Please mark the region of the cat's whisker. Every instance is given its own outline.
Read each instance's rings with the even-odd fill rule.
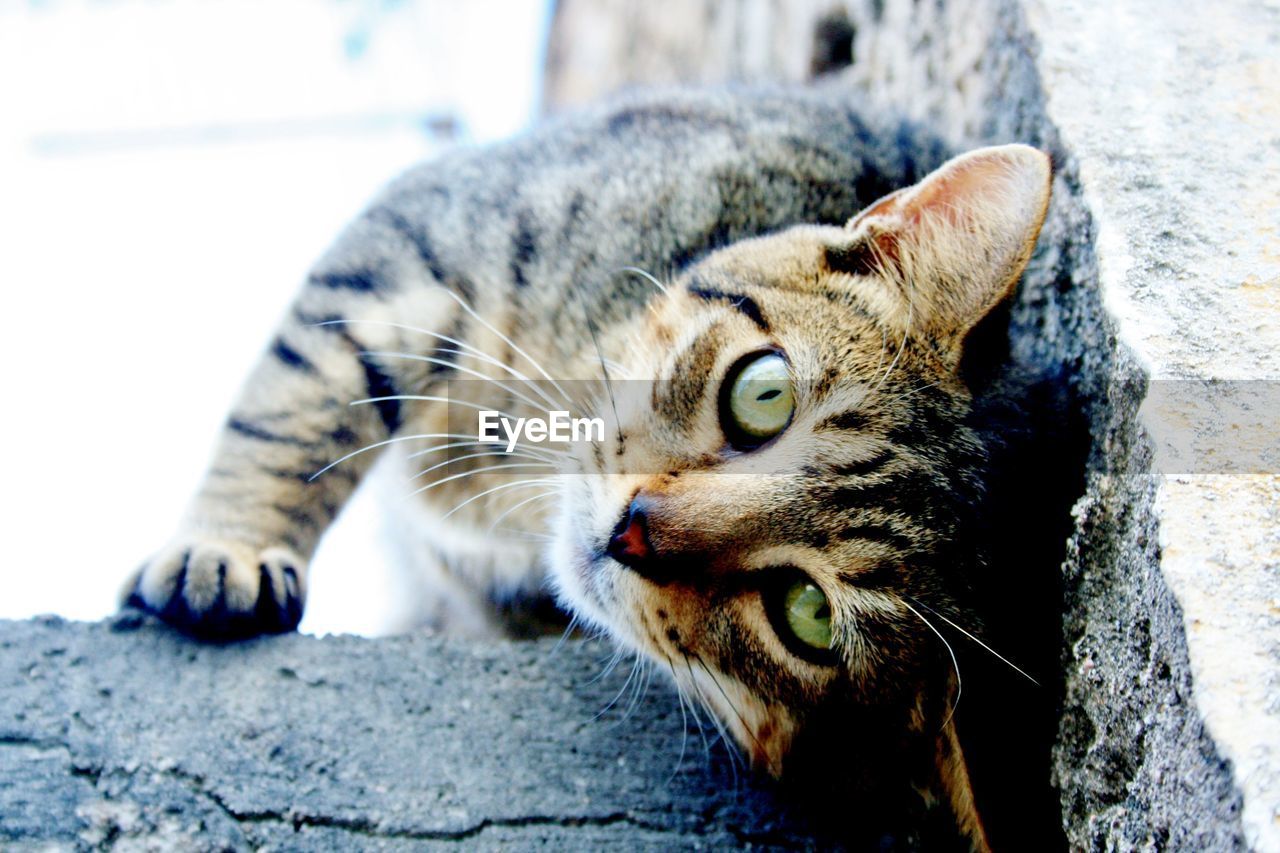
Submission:
[[[361,399],[350,402],[350,406],[373,404],[386,401],[413,401],[440,402],[453,405],[459,405],[483,412],[497,411],[498,415],[509,418],[515,417],[508,413],[469,401],[435,395],[390,395]],[[537,448],[545,452],[551,453],[564,451],[556,451],[549,448]],[[525,444],[517,442],[516,446],[528,449]],[[455,437],[454,433],[448,437]]]
[[[551,463],[535,462],[526,462],[524,463],[512,463],[500,465],[485,466],[438,479],[410,493],[410,498],[444,483],[466,478],[493,471],[517,468],[555,468]]]
[[[591,722],[597,721],[613,707],[622,696],[635,677],[640,666],[640,657],[637,655],[633,657],[633,664],[627,678],[612,699],[599,711],[591,718]]]
[[[634,710],[639,698],[648,686],[648,679],[651,671],[648,667],[648,662],[642,655],[636,655],[632,673],[632,677],[628,677],[628,684],[624,684],[623,691],[630,694],[627,704],[618,720],[612,724],[610,728],[616,728],[626,721]],[[619,696],[615,697],[614,703],[622,696],[621,691]]]
[[[571,398],[571,404],[579,411],[587,413],[586,417],[598,418],[597,408],[594,404],[595,397],[589,391],[585,394]],[[590,382],[594,380],[580,380],[579,384],[583,381]],[[588,436],[587,441],[595,441]]]
[[[593,344],[601,364],[604,380],[610,403],[613,410],[615,427],[620,448],[623,442],[620,419],[610,377],[600,345],[594,321],[588,316],[586,320]]]
[[[469,401],[435,395],[389,395],[379,397],[365,398],[353,401],[349,405],[353,406],[371,404],[387,401],[413,401],[440,402],[453,405],[459,405],[483,412],[497,411],[500,416],[511,418],[515,417],[508,413]],[[565,456],[569,455],[567,451],[561,451],[550,448],[535,448],[543,453],[559,453]],[[467,437],[456,434],[435,434],[431,437]],[[533,449],[522,443],[517,442],[516,446],[525,449]],[[369,449],[381,445],[371,445]],[[389,439],[386,443],[397,440]],[[353,453],[343,459],[357,454]]]
[[[614,360],[603,358],[601,362],[604,366],[620,376],[618,377],[625,380],[630,378],[627,374],[627,372],[623,366]]]
[[[652,684],[652,677],[654,669],[651,661],[646,657],[642,656],[641,679],[637,685],[624,716],[624,720],[629,717],[647,693]]]
[[[915,394],[938,386],[941,382],[934,382],[925,384],[898,395],[885,401],[886,406],[896,403]]]
[[[510,488],[549,485],[560,485],[556,481],[543,478],[532,478],[511,483],[500,484],[471,497],[454,506],[449,512],[442,516],[441,521],[448,518],[466,506],[473,502],[498,491]]]
[[[735,789],[739,783],[739,768],[745,771],[749,769],[749,762],[743,755],[737,743],[728,730],[727,726],[711,708],[710,704],[701,686],[697,685],[698,700],[704,704],[704,708],[715,732],[706,752],[710,760],[710,749],[717,741],[724,744],[729,761],[729,765]]]
[[[535,381],[513,367],[472,345],[452,337],[433,331],[410,325],[387,321],[338,319],[309,324],[316,327],[335,325],[376,325],[390,327],[427,335],[463,348],[475,357],[508,371],[513,377],[528,383],[553,407],[560,404],[542,391]],[[456,349],[449,352],[458,352]]]
[[[950,626],[964,635],[1037,686],[1040,686],[1038,681],[1002,655],[997,652],[986,643],[939,612],[918,599],[911,598],[918,604],[944,621]]]
[[[545,407],[544,403],[532,399],[494,378],[444,359],[428,356],[405,353],[381,351],[368,351],[360,354],[376,357],[411,360],[448,367],[492,384],[513,397],[529,406],[535,411],[542,411]]]
[[[512,376],[513,380],[524,384],[528,386],[541,397],[545,404],[553,410],[563,404],[540,388],[540,380],[536,380],[529,377],[499,360],[481,352],[466,352],[451,348],[436,347],[433,351],[437,353],[455,354],[460,357],[469,357],[493,365],[502,369]]]
[[[499,451],[504,455],[515,457],[528,458],[543,461],[554,462],[556,457],[568,456],[566,452],[553,450],[545,448],[537,448],[521,445],[516,445],[522,449],[509,451]],[[408,454],[406,458],[411,459],[446,450],[467,447],[494,447],[494,442],[481,441],[473,438],[472,440],[455,442],[435,446]]]
[[[666,782],[669,786],[680,770],[685,756],[688,738],[688,718],[686,712],[686,703],[683,691],[675,674],[674,666],[669,658],[664,655],[671,671],[681,714],[682,728],[682,736],[680,753],[675,767]]]
[[[621,696],[623,691],[629,684],[635,672],[636,663],[633,660],[633,665],[631,670],[623,684],[608,703],[598,711],[590,718],[589,722],[594,723],[598,721],[602,716],[608,712]]]
[[[724,687],[711,669],[699,654],[694,654],[694,660],[698,662],[698,666],[703,667],[703,672],[707,672],[708,677],[716,687],[718,691],[724,698],[724,700],[739,722],[742,727],[742,731],[746,733],[759,751],[762,756],[767,756],[768,753],[764,751],[764,746],[756,736],[749,725],[746,725],[746,719],[742,716],[742,712],[738,710],[736,705],[728,695]],[[685,666],[689,665],[689,656],[685,655]],[[772,771],[777,769],[772,766],[768,769]],[[692,679],[692,670],[690,670],[689,675]],[[728,743],[727,737],[724,743]],[[736,780],[736,771],[735,778]]]
[[[708,710],[708,717],[712,720],[711,726],[715,731],[714,737],[708,740],[706,732],[706,725],[697,709],[696,704],[690,701],[690,711],[693,716],[695,725],[703,744],[704,754],[707,760],[711,761],[711,751],[717,741],[724,741],[730,757],[736,780],[736,763],[739,758],[734,743],[725,740],[725,731],[714,722],[714,715]]]
[[[567,405],[569,402],[569,396],[541,365],[538,361],[528,354],[506,335],[485,320],[460,297],[446,288],[443,293],[451,298],[471,316],[478,322],[496,335],[516,352],[527,360],[560,394]]]
[[[538,386],[538,380],[530,378],[508,365],[483,352],[465,352],[448,347],[435,347],[433,352],[439,352],[450,353],[459,357],[465,357],[497,366],[511,374],[513,379],[526,384],[553,409],[563,404]]]
[[[582,289],[578,288],[571,291],[576,297],[595,350],[600,365],[604,383],[614,415],[614,423],[620,447],[623,442],[619,415],[608,367],[599,341],[599,333],[593,318],[587,308]]]
[[[450,458],[430,466],[411,476],[408,480],[411,482],[435,470],[469,459],[484,457],[509,457],[515,455],[499,450],[467,454],[454,458]],[[521,463],[523,467],[538,466],[555,468],[554,463],[546,460],[540,460],[535,463]],[[482,468],[476,470],[481,471],[490,469]],[[436,482],[444,482],[444,479]],[[474,472],[463,472],[465,474]],[[459,478],[464,475],[460,473]]]
[[[879,352],[879,358],[876,366],[872,372],[873,376],[879,374],[880,370],[883,366],[888,350],[888,343],[887,330],[881,326],[882,343]]]
[[[620,647],[615,646],[611,655],[601,661],[603,665],[602,671],[587,682],[588,685],[594,684],[607,677],[618,664],[625,655],[625,651]]]
[[[505,510],[498,516],[493,521],[486,532],[491,534],[499,522],[520,508],[532,502],[550,497],[557,497],[561,494],[559,490],[551,490],[523,500],[517,503]],[[548,537],[549,540],[554,537]]]
[[[664,651],[663,656],[668,664],[681,706],[682,717],[686,728],[686,737],[688,721],[685,717],[685,702],[689,704],[689,712],[693,717],[695,725],[704,747],[704,754],[709,762],[711,744],[707,739],[701,717],[697,710],[696,702],[692,696],[686,696],[685,691],[676,673],[674,663]],[[682,757],[683,755],[683,743],[682,745]]]
[[[440,402],[455,405],[460,405],[480,411],[495,411],[492,407],[450,397],[435,395],[416,395],[400,394],[358,399],[349,403],[350,406],[373,404],[388,401],[409,401]],[[498,411],[499,416],[515,417],[506,412]]]
[[[624,712],[620,722],[627,720],[635,710],[639,703],[647,692],[652,682],[652,670],[647,660],[642,659],[641,676],[637,681],[633,694]]]
[[[707,747],[708,754],[709,756],[709,749],[719,742],[724,742],[726,745],[726,749],[736,754],[736,748],[732,742],[726,740],[726,734],[721,730],[717,730]]]
[[[548,659],[553,658],[564,645],[580,621],[580,616],[575,610],[571,615],[570,621],[561,635],[548,654]]]
[[[583,380],[594,385],[589,391],[590,397],[581,405],[587,410],[591,411],[597,419],[601,417],[598,413],[605,403],[612,401],[612,395],[602,379]],[[588,438],[591,443],[598,444],[600,439]],[[614,419],[618,418],[614,414]]]
[[[540,534],[535,532],[520,530],[515,528],[502,527],[496,528],[496,532],[508,534],[531,541],[548,542],[554,541],[554,537],[546,534]]]
[[[640,276],[652,284],[665,295],[669,295],[669,289],[656,278],[652,275],[639,267],[631,266],[621,266],[615,272],[630,272]]]
[[[884,375],[876,385],[874,390],[878,390],[886,383],[899,361],[905,349],[910,334],[909,330],[911,325],[913,308],[912,304],[908,301],[907,312],[907,318],[903,333],[902,340],[894,357]]]
[[[945,729],[953,718],[962,694],[962,680],[955,653],[951,645],[936,627],[904,599],[898,599],[916,616],[940,639],[950,656],[957,680],[957,690],[947,717],[943,722],[941,728]]]
[[[458,434],[429,433],[431,434],[417,434],[391,437],[365,446],[349,453],[329,463],[308,478],[308,482],[313,481],[324,473],[345,461],[367,452],[396,443],[405,441],[444,438],[469,438],[469,436]]]

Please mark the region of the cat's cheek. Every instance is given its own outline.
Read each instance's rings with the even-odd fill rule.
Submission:
[[[789,714],[777,712],[764,718],[751,738],[753,760],[776,777],[781,777],[785,768],[785,760],[795,737],[795,725]]]
[[[601,605],[589,591],[593,575],[590,557],[583,549],[575,546],[565,528],[567,523],[562,519],[557,525],[554,538],[548,550],[549,577],[556,597],[560,604],[591,628],[606,630],[612,633],[611,620]]]

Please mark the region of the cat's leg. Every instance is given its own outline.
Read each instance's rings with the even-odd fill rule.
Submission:
[[[456,336],[463,334],[458,303],[414,256],[412,244],[367,217],[351,229],[345,242],[358,250],[336,251],[312,275],[249,378],[227,420],[210,466],[173,539],[142,568],[126,590],[127,603],[156,614],[187,632],[205,637],[232,637],[292,630],[299,624],[307,591],[307,563],[319,540],[378,453],[357,451],[412,431],[404,401],[389,399],[352,406],[354,400],[430,394],[447,372],[450,353],[440,351],[441,340],[391,324],[415,324]],[[439,357],[439,363],[369,354],[391,351]],[[325,467],[355,452],[338,466]]]

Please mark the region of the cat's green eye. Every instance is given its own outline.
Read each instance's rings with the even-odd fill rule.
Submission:
[[[779,434],[789,425],[794,411],[795,401],[787,363],[780,353],[770,351],[751,356],[739,362],[730,372],[726,386],[721,395],[721,417],[726,434],[734,446],[740,449],[750,449],[766,442]]]
[[[814,649],[824,651],[830,649],[832,641],[831,618],[831,609],[825,594],[813,583],[805,578],[794,582],[785,591],[782,603],[782,613],[788,629],[795,639]]]

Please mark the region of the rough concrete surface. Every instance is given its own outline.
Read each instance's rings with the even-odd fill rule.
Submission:
[[[1258,389],[1280,378],[1280,19],[1280,4],[1231,2],[1206,7],[1152,2],[1130,2],[1093,8],[1084,3],[1031,8],[1035,31],[1073,32],[1072,40],[1043,38],[1042,65],[1050,115],[1072,146],[1081,174],[1082,196],[1095,221],[1099,279],[1108,312],[1115,318],[1122,344],[1133,352],[1152,383],[1165,386],[1145,399],[1138,420],[1157,434],[1168,424],[1186,422],[1185,433],[1203,430],[1205,421],[1194,413],[1205,397],[1166,393],[1188,376],[1252,381],[1235,385]],[[1242,797],[1242,828],[1250,845],[1280,851],[1280,481],[1275,464],[1245,452],[1225,471],[1175,465],[1156,445],[1159,578],[1170,588],[1183,612],[1193,687],[1190,697]],[[1280,410],[1261,392],[1272,447],[1280,435]],[[1213,444],[1235,444],[1246,436],[1226,429]],[[1185,784],[1201,783],[1191,768],[1177,768]],[[1201,778],[1213,767],[1207,755]]]
[[[562,0],[552,35],[546,101],[555,110],[625,86],[656,82],[800,79],[825,71],[860,101],[920,118],[959,146],[1022,140],[1052,152],[1056,173],[1052,211],[1010,319],[1014,359],[1068,371],[1090,442],[1061,575],[1061,606],[1042,617],[1062,621],[1060,724],[1051,751],[1067,842],[1079,849],[1280,849],[1280,480],[1274,463],[1280,411],[1245,402],[1262,429],[1248,436],[1219,403],[1245,388],[1238,384],[1186,392],[1172,380],[1210,378],[1266,382],[1280,377],[1280,5],[1271,0],[1194,4],[1020,0],[794,0],[789,3]],[[1204,457],[1229,445],[1232,465],[1206,469],[1168,452],[1169,433]],[[1202,412],[1214,408],[1213,433]]]
[[[466,842],[467,849],[642,849],[805,848],[812,844],[802,823],[784,813],[759,779],[735,770],[721,746],[707,744],[684,716],[671,690],[635,691],[628,662],[601,678],[611,650],[585,641],[469,644],[420,635],[386,639],[278,637],[223,647],[198,644],[135,615],[96,625],[51,619],[0,623],[0,849],[421,849]]]

